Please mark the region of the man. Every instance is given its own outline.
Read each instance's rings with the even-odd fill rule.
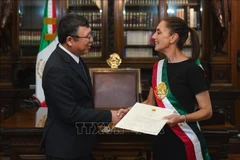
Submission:
[[[92,147],[95,141],[96,134],[91,132],[89,129],[95,129],[91,124],[94,122],[111,122],[115,124],[127,113],[128,109],[120,109],[119,111],[99,110],[94,109],[92,94],[92,87],[88,70],[80,56],[88,53],[93,42],[93,38],[91,34],[91,29],[87,20],[82,16],[75,14],[68,14],[60,20],[58,28],[58,38],[60,43],[53,52],[49,58],[44,69],[42,84],[48,109],[48,114],[44,129],[42,147],[45,148],[45,153],[48,160],[59,159],[89,160],[91,156]]]

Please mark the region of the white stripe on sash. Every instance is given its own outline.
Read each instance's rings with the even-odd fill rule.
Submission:
[[[198,139],[196,134],[195,133],[186,122],[184,125],[182,125],[178,124],[178,125],[189,138],[191,140],[194,147],[194,149],[197,160],[203,160],[203,158],[202,154],[200,141]],[[162,71],[164,60],[160,60],[158,64],[157,75],[157,84],[161,83],[162,81]],[[166,108],[174,110],[174,113],[179,114],[177,111],[172,105],[167,98],[166,96],[162,101],[164,105]],[[169,91],[169,88],[168,89]]]

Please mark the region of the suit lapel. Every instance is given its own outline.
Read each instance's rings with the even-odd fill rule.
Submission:
[[[76,72],[77,72],[83,81],[88,87],[91,93],[92,91],[92,89],[90,79],[87,79],[91,77],[87,76],[87,78],[84,72],[83,68],[80,67],[79,64],[78,64],[74,61],[75,62],[70,62],[70,67]]]
[[[92,94],[92,89],[91,80],[89,74],[89,73],[86,66],[85,67],[87,71],[86,70],[87,74],[87,78],[84,72],[80,66],[74,61],[70,55],[69,55],[63,50],[58,46],[57,47],[57,51],[62,58],[63,56],[64,61],[67,63],[69,63],[70,68],[71,68],[80,76],[82,80],[87,86],[91,94]]]

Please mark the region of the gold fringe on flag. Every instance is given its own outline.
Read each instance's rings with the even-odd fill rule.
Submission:
[[[56,34],[45,34],[44,37],[45,40],[54,40],[56,36]]]
[[[44,23],[47,24],[56,24],[56,18],[44,18]]]

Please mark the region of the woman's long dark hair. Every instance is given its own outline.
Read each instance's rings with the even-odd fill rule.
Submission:
[[[188,27],[187,22],[182,19],[178,17],[168,17],[162,20],[166,22],[166,27],[170,29],[170,34],[172,34],[177,33],[179,36],[179,41],[177,42],[177,46],[181,51],[183,48],[184,44],[186,41],[188,37],[188,33],[190,32],[191,38],[190,36],[191,41],[192,55],[192,57],[190,58],[195,59],[199,58],[200,53],[200,49],[199,38],[197,32],[192,28]]]

